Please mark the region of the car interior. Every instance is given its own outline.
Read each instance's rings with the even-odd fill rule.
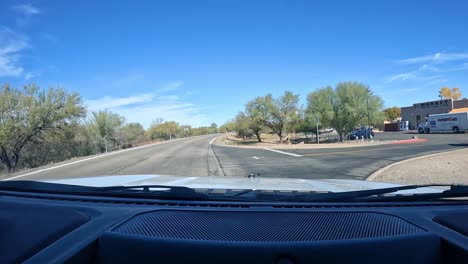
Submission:
[[[407,202],[348,202],[318,203],[207,201],[159,199],[67,194],[0,189],[0,244],[0,255],[3,263],[120,263],[124,262],[141,263],[414,263],[466,263],[468,256],[468,204],[463,201]]]

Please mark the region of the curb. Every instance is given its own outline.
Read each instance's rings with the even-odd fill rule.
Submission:
[[[434,156],[446,154],[460,151],[465,150],[468,148],[461,148],[459,149],[442,152],[432,154],[421,156],[416,157],[403,160],[399,161],[396,162],[379,169],[366,178],[365,181],[372,181],[382,173],[387,170],[393,167],[401,164],[407,162],[409,162],[417,160]]]
[[[426,138],[422,138],[420,139],[410,139],[402,140],[398,140],[390,144],[406,144],[415,143],[426,142],[429,140]]]
[[[209,168],[208,171],[210,176],[215,176],[219,175],[219,172],[221,172],[222,176],[226,176],[226,175],[222,167],[218,157],[214,151],[213,146],[219,146],[219,145],[214,143],[214,141],[220,137],[224,136],[222,135],[220,135],[210,140],[212,141],[209,142],[209,151],[208,155],[210,158],[210,154],[213,157],[216,168],[214,173],[213,174]],[[208,161],[208,167],[210,167],[210,163]]]
[[[304,150],[310,150],[319,149],[317,150],[325,149],[348,148],[371,147],[375,146],[388,145],[409,144],[414,143],[419,143],[428,141],[428,139],[409,139],[405,140],[389,140],[385,142],[378,143],[366,145],[359,145],[359,143],[356,143],[357,145],[343,147],[343,146],[330,147],[326,148],[319,147],[309,148],[279,148],[277,149],[284,150],[295,150],[299,149]],[[275,146],[245,146],[227,145],[223,145],[213,142],[212,141],[211,145],[222,147],[232,148],[243,149],[256,149],[275,148]],[[214,138],[217,139],[218,137]],[[295,145],[290,145],[293,146]]]
[[[226,176],[223,169],[222,168],[218,158],[214,152],[212,145],[209,145],[208,150],[208,176]]]

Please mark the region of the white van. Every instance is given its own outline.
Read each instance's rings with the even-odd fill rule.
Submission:
[[[419,133],[444,132],[449,132],[451,131],[455,133],[459,133],[463,131],[468,131],[468,112],[463,112],[459,113],[437,114],[430,115],[426,118],[426,122],[419,125],[418,130]]]

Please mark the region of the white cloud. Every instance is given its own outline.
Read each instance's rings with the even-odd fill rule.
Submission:
[[[25,80],[27,81],[33,78],[35,78],[39,76],[38,74],[30,73],[26,73],[24,77]]]
[[[25,16],[30,16],[39,14],[42,12],[38,8],[29,3],[25,3],[27,4],[22,4],[13,6],[12,8],[18,12]]]
[[[0,27],[0,76],[5,77],[16,77],[21,76],[24,72],[24,68],[19,64],[18,60],[20,52],[27,48],[29,45],[26,37],[20,34],[15,32],[9,28],[5,27]]]
[[[110,109],[119,107],[123,107],[135,104],[140,104],[142,103],[151,102],[154,96],[150,94],[143,94],[141,95],[125,97],[119,97],[119,98],[107,96],[94,100],[87,100],[87,106],[90,111],[94,111],[104,109]]]
[[[460,71],[464,70],[468,70],[468,64],[466,61],[465,63],[449,68],[446,70],[447,72]]]
[[[432,55],[428,55],[400,60],[401,63],[415,64],[422,63],[433,63],[435,64],[448,62],[453,61],[464,60],[468,59],[468,53],[453,53],[439,52]]]
[[[447,79],[437,79],[430,81],[429,84],[435,84],[446,83],[450,81]]]
[[[392,82],[397,81],[403,81],[412,80],[416,79],[416,75],[414,73],[410,72],[408,73],[403,73],[391,76],[388,79],[388,81]]]
[[[183,83],[179,81],[170,83],[159,89],[151,93],[138,94],[125,97],[114,97],[106,96],[101,98],[86,100],[86,104],[89,111],[97,111],[106,109],[124,116],[128,122],[140,122],[146,129],[150,126],[153,120],[157,118],[162,118],[167,121],[175,121],[181,124],[188,124],[194,126],[199,126],[208,124],[206,115],[200,113],[199,109],[193,104],[184,100],[178,94],[167,94],[173,92],[179,88]]]
[[[447,80],[443,78],[443,74],[448,72],[464,70],[468,69],[468,63],[464,63],[456,66],[453,66],[454,63],[449,63],[450,61],[457,60],[461,60],[466,57],[468,59],[468,53],[437,53],[432,56],[426,56],[402,60],[411,63],[424,63],[413,71],[405,72],[390,76],[387,79],[388,82],[405,81],[432,81],[427,84],[441,83],[439,82],[446,82]],[[434,64],[438,64],[437,68]],[[442,65],[443,61],[446,64]]]
[[[438,75],[432,75],[422,74],[423,71],[419,70],[417,70],[410,72],[402,73],[388,77],[387,81],[389,82],[404,81],[428,81],[440,78],[442,76]]]
[[[200,126],[208,124],[206,115],[200,113],[198,109],[193,104],[184,102],[170,102],[156,101],[149,104],[145,104],[140,106],[136,106],[125,108],[120,108],[114,109],[111,111],[118,113],[126,118],[130,122],[140,122],[146,129],[150,126],[153,120],[157,118],[162,118],[166,121],[175,121],[181,124],[186,124],[194,126]]]
[[[440,72],[440,69],[432,65],[426,64],[424,64],[418,68],[418,71],[421,72]]]
[[[180,88],[180,87],[184,85],[185,84],[181,81],[176,81],[165,85],[165,86],[157,91],[160,93],[167,92],[176,90]]]
[[[145,88],[147,90],[155,90],[159,94],[176,90],[185,84],[181,81],[172,81],[168,83],[162,83],[156,80],[154,74],[148,74],[141,70],[134,70],[126,73],[122,73],[118,75],[114,73],[111,75],[99,75],[94,79],[94,84],[98,83],[100,85],[117,89],[141,88]]]
[[[22,51],[29,47],[29,43],[27,37],[15,31],[8,27],[0,26],[0,77],[22,77],[26,80],[39,76],[39,73],[25,72],[25,70],[19,61]],[[17,25],[23,25],[28,21],[30,16],[40,14],[41,10],[29,3],[12,6],[12,9],[19,13],[17,17]]]

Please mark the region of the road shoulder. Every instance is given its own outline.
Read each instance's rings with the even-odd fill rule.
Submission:
[[[291,149],[291,150],[298,149],[326,149],[345,148],[364,147],[384,145],[391,144],[403,144],[418,143],[427,141],[427,139],[419,139],[397,140],[373,140],[369,141],[365,140],[358,140],[341,142],[335,143],[313,144],[290,144],[268,143],[249,143],[244,145],[240,144],[234,144],[230,141],[232,140],[231,135],[225,135],[215,138],[211,143],[214,145],[218,146],[238,148],[255,149],[280,149],[284,150]]]
[[[468,184],[468,148],[464,148],[457,150],[427,155],[409,159],[394,163],[378,170],[369,176],[366,180],[371,181],[405,184]]]

